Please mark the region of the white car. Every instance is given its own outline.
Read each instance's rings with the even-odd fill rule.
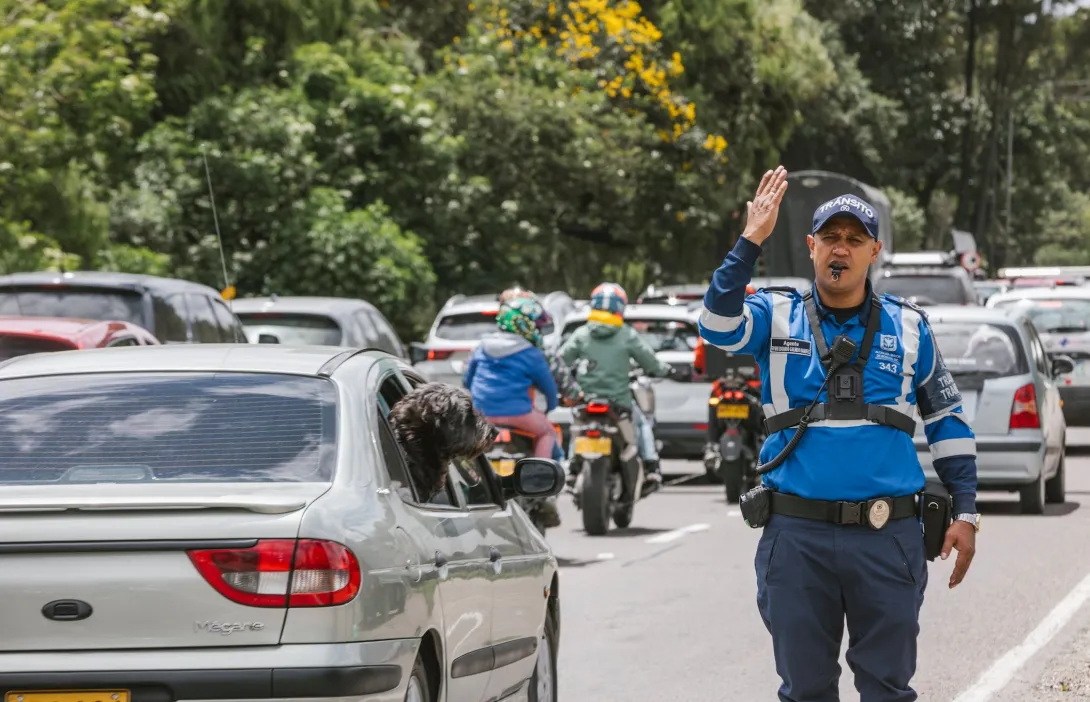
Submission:
[[[990,296],[986,305],[991,308],[1022,309],[1034,324],[1048,354],[1065,354],[1075,362],[1075,369],[1057,379],[1066,423],[1072,426],[1090,426],[1090,287],[1065,286],[1016,288]]]
[[[1062,503],[1065,498],[1064,450],[1066,427],[1055,378],[1072,368],[1072,360],[1058,355],[1050,361],[1030,319],[1020,309],[992,309],[980,306],[942,305],[927,308],[928,318],[943,359],[962,396],[964,415],[975,433],[979,491],[1018,491],[1023,513],[1041,514],[1046,503]],[[922,467],[929,478],[936,478],[923,423],[917,411],[914,441]]]

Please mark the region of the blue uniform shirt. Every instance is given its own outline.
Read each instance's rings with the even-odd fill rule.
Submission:
[[[974,513],[977,487],[975,437],[962,412],[961,397],[944,364],[924,313],[899,298],[881,295],[881,321],[863,372],[863,402],[890,406],[920,422],[921,416],[936,473],[952,495],[955,513]],[[761,290],[747,297],[745,289],[762,248],[742,237],[715,273],[706,295],[698,329],[705,341],[729,352],[753,355],[760,367],[765,416],[810,405],[825,379],[800,293]],[[818,420],[812,423],[796,448],[780,466],[764,475],[764,482],[777,490],[813,499],[832,500],[863,500],[881,496],[903,496],[920,491],[926,479],[911,436],[896,428],[862,420]],[[839,334],[847,334],[860,347],[872,306],[867,302],[859,314],[841,324],[822,307],[815,287],[813,291],[827,347]],[[786,446],[798,425],[770,434],[761,450],[761,463],[769,462]],[[818,403],[829,400],[824,389]]]

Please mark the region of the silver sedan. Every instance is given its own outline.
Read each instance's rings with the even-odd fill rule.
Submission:
[[[418,497],[387,421],[390,406],[423,380],[408,364],[381,352],[337,348],[207,344],[63,352],[19,357],[0,366],[0,692],[23,702],[326,699],[427,702],[507,699],[555,702],[559,609],[556,558],[511,496],[557,494],[564,476],[555,463],[526,458],[502,483],[484,459],[449,466],[448,489],[427,500]]]

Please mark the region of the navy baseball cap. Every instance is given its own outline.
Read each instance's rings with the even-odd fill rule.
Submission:
[[[875,240],[879,240],[879,225],[876,210],[867,202],[853,195],[845,194],[828,201],[817,208],[814,213],[812,230],[811,234],[815,234],[831,219],[838,216],[850,216],[862,223],[866,230]]]

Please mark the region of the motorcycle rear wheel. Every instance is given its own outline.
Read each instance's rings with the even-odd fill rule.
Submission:
[[[720,464],[719,472],[722,477],[725,488],[726,499],[729,504],[738,504],[744,487],[743,470],[743,461],[741,459],[732,461],[722,461]]]
[[[605,535],[610,529],[610,515],[612,506],[610,476],[610,467],[608,459],[603,458],[584,464],[584,471],[580,501],[584,529],[588,534],[598,536]]]

